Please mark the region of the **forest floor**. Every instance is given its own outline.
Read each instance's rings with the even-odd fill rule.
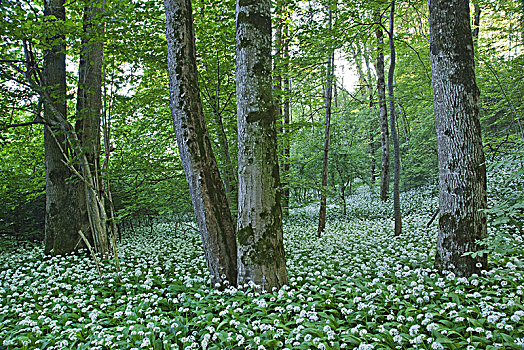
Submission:
[[[316,238],[317,204],[293,210],[285,225],[285,245],[290,284],[277,292],[263,294],[229,288],[221,292],[211,288],[198,233],[192,230],[180,230],[174,235],[174,223],[158,223],[152,232],[147,228],[126,233],[119,247],[121,272],[117,272],[113,261],[103,261],[100,277],[90,256],[70,256],[44,259],[42,249],[31,244],[0,252],[0,349],[11,349],[294,349],[522,349],[524,341],[524,259],[521,249],[490,256],[490,270],[469,278],[458,278],[451,273],[441,277],[432,269],[437,223],[426,226],[437,205],[436,189],[430,186],[402,194],[403,234],[397,238],[393,234],[391,203],[381,204],[376,194],[363,191],[350,197],[347,216],[341,216],[338,206],[329,206],[326,233],[322,238]]]

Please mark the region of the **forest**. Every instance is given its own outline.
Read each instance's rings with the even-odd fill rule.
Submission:
[[[0,0],[0,339],[0,350],[6,349],[433,349],[524,349],[524,0],[307,0]]]

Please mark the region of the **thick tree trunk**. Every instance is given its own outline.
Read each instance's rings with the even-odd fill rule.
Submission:
[[[470,255],[464,256],[464,252],[475,252],[483,248],[475,242],[487,237],[486,215],[483,211],[486,207],[486,176],[485,161],[482,147],[478,100],[480,94],[475,81],[472,34],[470,26],[469,0],[429,0],[430,39],[430,55],[432,72],[435,116],[438,148],[439,174],[439,232],[436,251],[435,266],[439,271],[452,271],[459,276],[470,276],[487,267],[487,257],[484,253],[474,258]]]
[[[271,57],[271,1],[265,0],[255,2],[238,0],[236,5],[237,97],[238,146],[239,150],[238,165],[239,194],[237,227],[238,243],[238,284],[254,283],[258,289],[267,290],[280,287],[287,283],[287,273],[284,254],[280,184],[276,134],[276,112],[272,92]]]
[[[383,39],[383,32],[381,26],[377,25],[376,33],[377,41],[377,61],[376,65],[377,77],[377,90],[379,110],[381,130],[381,148],[382,152],[381,161],[381,185],[380,196],[382,201],[386,201],[389,193],[389,181],[390,175],[389,162],[389,135],[385,89],[384,57],[383,48],[384,44]],[[377,20],[381,23],[381,19],[379,14],[377,14]]]
[[[196,63],[195,42],[191,0],[165,0],[166,24],[170,96],[170,103],[180,155],[188,183],[195,215],[198,223],[206,257],[206,261],[214,284],[227,282],[232,285],[236,285],[237,276],[235,231],[224,188],[212,150],[206,127],[199,93]]]
[[[78,211],[75,203],[71,201],[75,188],[74,180],[70,180],[72,173],[64,163],[65,158],[61,150],[68,150],[67,139],[58,126],[44,128],[44,138],[46,173],[46,200],[45,223],[45,243],[44,250],[45,254],[59,255],[71,252],[80,241],[77,233]],[[66,90],[65,35],[54,34],[47,39],[50,46],[44,55],[43,78],[43,84],[47,89],[49,100],[44,100],[44,116],[45,120],[52,119],[56,110],[66,117]],[[65,20],[64,0],[47,0],[44,5],[44,12],[45,20],[50,21],[56,20],[61,21]]]
[[[327,201],[327,196],[326,192],[327,188],[329,161],[330,132],[332,105],[332,92],[334,68],[334,50],[332,48],[326,64],[326,82],[324,90],[325,92],[325,127],[323,156],[322,179],[322,189],[320,199],[319,222],[317,232],[318,237],[321,237],[322,233],[324,232],[326,223]],[[332,26],[332,12],[330,7],[328,10],[329,21],[329,25],[328,29],[331,30]]]
[[[393,83],[394,83],[394,75],[396,56],[393,32],[394,28],[394,20],[395,0],[391,2],[389,25],[389,33],[390,55],[390,68],[388,74],[388,89],[390,112],[390,126],[392,139],[394,147],[394,188],[393,192],[394,202],[394,209],[395,227],[394,231],[395,235],[400,235],[402,230],[399,193],[400,173],[400,153],[398,136],[396,126],[396,122],[395,103]]]
[[[94,0],[84,7],[83,27],[82,50],[80,54],[77,108],[77,120],[75,126],[76,132],[80,139],[82,148],[80,152],[84,152],[90,167],[91,181],[100,203],[88,197],[92,195],[85,182],[79,181],[78,186],[78,205],[81,212],[80,221],[80,230],[94,242],[95,249],[103,255],[108,254],[110,247],[110,242],[108,236],[106,222],[100,222],[101,233],[91,229],[90,216],[89,210],[98,211],[101,218],[105,219],[105,214],[100,167],[100,134],[102,99],[102,84],[103,46],[102,38],[103,30],[100,16],[103,12],[105,0]],[[87,173],[83,171],[84,179]],[[91,222],[93,218],[91,214]]]

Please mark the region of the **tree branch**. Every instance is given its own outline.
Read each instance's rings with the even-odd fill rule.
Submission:
[[[43,120],[34,120],[34,121],[22,123],[12,124],[10,124],[0,127],[0,130],[6,130],[10,128],[21,127],[38,124],[40,124],[49,125]]]

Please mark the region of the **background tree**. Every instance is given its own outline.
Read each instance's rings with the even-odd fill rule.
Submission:
[[[390,125],[392,141],[394,146],[394,187],[393,191],[394,205],[395,235],[400,235],[402,230],[400,206],[400,149],[397,131],[396,115],[394,91],[394,74],[396,61],[396,57],[394,33],[395,0],[393,0],[390,5],[389,28],[388,37],[389,35],[390,53],[390,67],[388,73],[388,92],[390,112]]]
[[[381,185],[380,196],[382,201],[386,201],[389,195],[389,179],[390,175],[389,164],[389,132],[387,118],[387,110],[385,94],[385,83],[383,41],[382,18],[381,14],[377,11],[376,17],[378,21],[378,24],[376,28],[377,48],[376,66],[377,76],[377,90],[379,111],[381,130]]]
[[[207,1],[196,1],[194,12],[198,15],[195,19],[196,38],[199,44],[199,53],[197,58],[204,113],[211,139],[217,141],[212,143],[213,148],[225,187],[230,207],[234,221],[236,221],[238,196],[237,163],[237,142],[235,80],[235,23],[234,0],[211,4]],[[215,24],[210,27],[210,22]]]
[[[334,65],[335,49],[331,48],[328,52],[329,56],[327,57],[326,68],[326,78],[324,87],[325,101],[325,126],[324,137],[323,158],[321,179],[322,179],[320,200],[319,223],[317,231],[319,238],[324,231],[326,223],[326,210],[327,212],[326,204],[327,198],[326,191],[329,167],[329,156],[330,134],[332,107],[334,72]],[[331,5],[329,2],[327,11],[328,13],[328,32],[331,32],[333,24],[333,15]]]

